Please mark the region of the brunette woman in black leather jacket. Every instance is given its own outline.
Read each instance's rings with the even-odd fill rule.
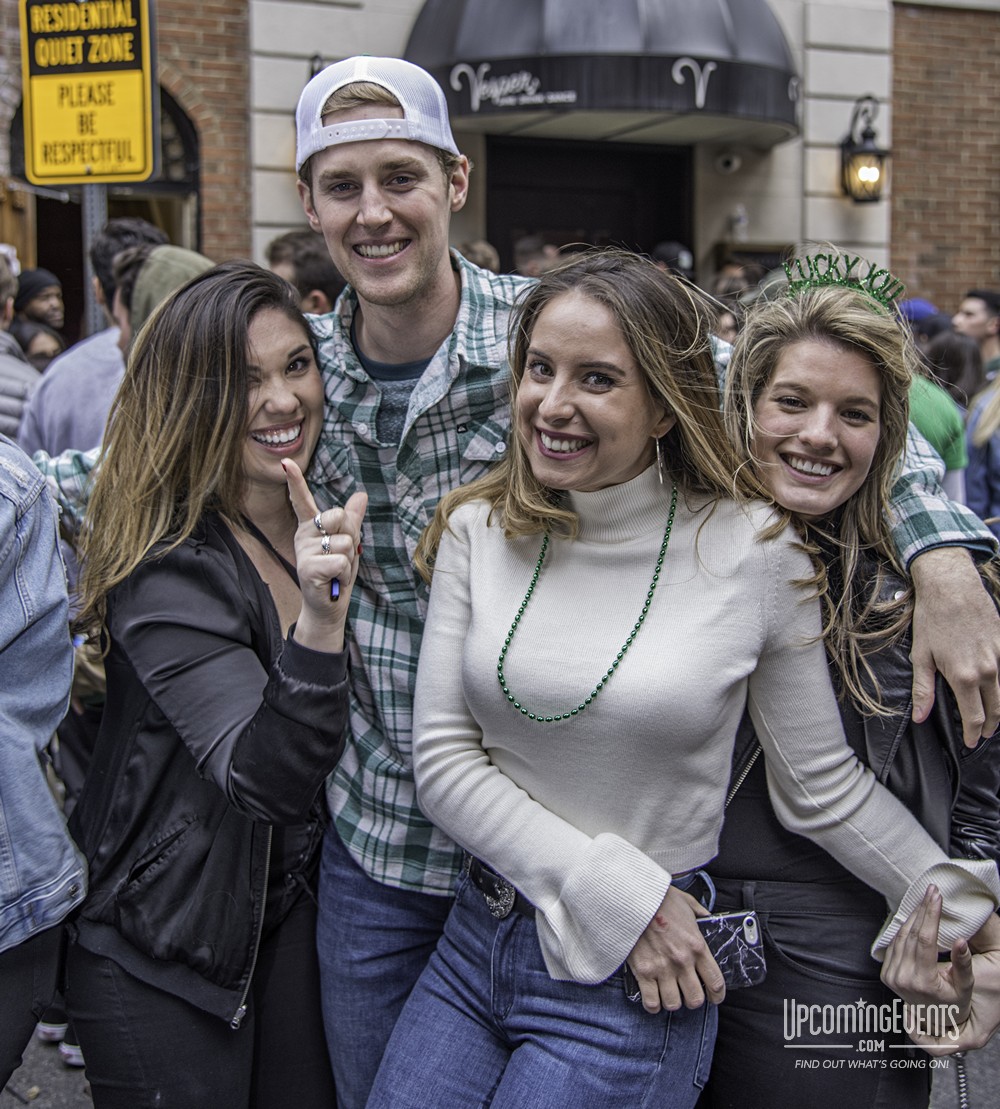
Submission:
[[[323,389],[308,328],[285,281],[249,263],[228,263],[206,272],[172,295],[138,336],[111,418],[86,520],[81,623],[102,630],[106,647],[107,701],[92,768],[73,816],[74,832],[90,864],[90,892],[75,923],[68,961],[67,1002],[81,1040],[96,1109],[331,1106],[334,1097],[319,1003],[313,890],[323,818],[321,787],[342,753],[347,725],[345,626],[366,499],[359,493],[345,508],[318,512],[303,479],[323,420]]]
[[[934,711],[922,724],[912,720],[910,646],[911,592],[887,532],[887,500],[907,435],[910,349],[892,308],[855,289],[833,285],[797,291],[751,310],[734,351],[726,397],[727,424],[779,508],[797,523],[816,568],[814,584],[823,597],[825,637],[847,737],[857,753],[953,856],[996,859],[1000,842],[1000,763],[995,739],[967,749],[951,693],[939,678]],[[880,979],[869,949],[886,916],[886,902],[825,852],[780,826],[768,797],[765,760],[747,719],[736,744],[728,806],[718,856],[709,869],[718,889],[718,907],[757,909],[764,940],[768,976],[759,987],[730,992],[722,1005],[712,1073],[698,1109],[764,1109],[775,1104],[775,1089],[785,1103],[842,1109],[845,1104],[913,1109],[928,1102],[931,1070],[905,1035],[902,1008]]]

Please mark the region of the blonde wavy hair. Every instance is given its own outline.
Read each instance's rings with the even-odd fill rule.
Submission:
[[[104,438],[101,459],[88,504],[80,548],[83,565],[80,587],[81,607],[76,626],[91,633],[104,622],[107,594],[155,551],[165,554],[190,536],[205,513],[212,510],[234,521],[240,518],[245,493],[244,452],[248,419],[250,380],[247,343],[251,321],[262,309],[276,309],[301,325],[306,340],[314,342],[297,303],[297,294],[285,280],[250,262],[229,262],[203,272],[159,305],[135,339]]]
[[[511,372],[511,406],[514,411],[534,327],[544,307],[562,294],[577,293],[593,299],[611,312],[655,402],[676,416],[676,423],[660,440],[664,462],[681,491],[710,497],[747,499],[761,494],[753,475],[740,469],[738,457],[723,428],[717,373],[710,339],[712,307],[694,286],[658,269],[649,259],[621,250],[596,250],[574,255],[547,272],[521,295],[512,320],[508,355]],[[468,501],[485,500],[491,507],[490,520],[499,519],[508,538],[550,532],[570,539],[577,534],[578,518],[564,503],[560,492],[540,484],[533,475],[525,442],[517,430],[515,420],[505,458],[486,475],[445,495],[418,546],[414,564],[429,582],[437,549],[451,513]]]
[[[866,656],[901,637],[912,618],[912,592],[889,600],[878,599],[889,573],[906,576],[894,546],[887,513],[906,445],[909,417],[908,392],[919,360],[908,330],[901,321],[859,291],[839,286],[823,286],[764,302],[749,310],[732,352],[724,403],[727,430],[742,455],[744,465],[755,466],[756,401],[769,382],[782,353],[794,343],[816,342],[863,356],[877,371],[880,387],[879,436],[870,471],[861,487],[830,520],[806,522],[779,506],[779,517],[763,536],[775,535],[792,521],[813,561],[816,575],[809,582],[821,596],[824,618],[823,635],[829,656],[841,672],[843,691],[863,713],[884,715],[877,682]],[[835,562],[829,567],[820,552],[835,550]],[[829,588],[828,568],[839,583],[836,589]],[[874,578],[867,572],[870,562],[874,567]]]

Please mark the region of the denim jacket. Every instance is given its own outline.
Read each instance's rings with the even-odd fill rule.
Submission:
[[[39,757],[67,708],[73,665],[65,574],[57,543],[56,511],[44,489],[44,481],[25,454],[0,434],[0,951],[6,950],[59,923],[85,897],[85,864],[69,836],[63,816],[49,787]]]

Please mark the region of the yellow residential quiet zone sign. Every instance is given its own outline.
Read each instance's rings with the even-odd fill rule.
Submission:
[[[37,0],[20,0],[20,13],[26,176],[35,184],[135,182],[149,179],[157,168],[157,99],[150,0],[72,0],[62,3],[42,3]]]

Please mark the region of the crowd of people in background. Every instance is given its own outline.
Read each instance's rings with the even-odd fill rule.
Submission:
[[[951,316],[917,296],[897,302],[827,263],[823,281],[733,256],[699,289],[693,251],[666,239],[644,254],[523,236],[511,245],[513,273],[484,239],[449,247],[450,218],[466,201],[471,164],[455,144],[441,88],[410,62],[364,56],[329,65],[309,82],[296,109],[296,182],[307,225],[269,243],[266,264],[206,259],[140,218],[111,218],[89,247],[104,328],[65,350],[62,285],[50,271],[0,267],[0,856],[17,862],[0,870],[0,1088],[34,1030],[87,1072],[96,1109],[465,1108],[766,1107],[774,1087],[814,1106],[928,1104],[929,1071],[794,1072],[781,1042],[782,998],[876,1006],[892,999],[872,955],[887,959],[891,987],[913,1004],[953,1003],[954,1047],[979,1047],[1000,1023],[1000,748],[1000,578],[1000,291],[972,287]],[[706,918],[727,910],[752,920],[771,978],[736,992],[702,934]]]
[[[108,318],[109,327],[66,349],[62,288],[57,276],[41,268],[6,275],[7,286],[14,277],[13,309],[0,337],[0,430],[19,441],[30,452],[41,448],[55,454],[69,446],[87,448],[98,442],[112,397],[124,371],[116,328],[111,266],[115,253],[131,245],[167,243],[164,233],[140,218],[115,218],[100,232],[90,250],[96,302]],[[1000,426],[1000,411],[981,419],[1000,365],[1000,289],[970,289],[953,313],[945,311],[920,296],[901,300],[898,311],[910,327],[921,360],[910,389],[911,420],[945,461],[944,489],[951,499],[967,503],[991,523],[1000,513],[999,446],[992,441]],[[331,312],[345,284],[320,234],[306,227],[280,234],[267,245],[266,265],[297,288],[303,313],[320,315]],[[783,290],[783,273],[737,255],[724,258],[704,287],[714,303],[714,333],[726,343],[735,344],[750,306]],[[584,244],[559,247],[538,233],[517,238],[512,249],[514,273],[535,278],[561,262]],[[648,255],[660,269],[695,283],[697,279],[693,252],[679,241],[662,241]],[[461,242],[456,248],[469,262],[494,273],[501,273],[500,252],[482,239]],[[86,435],[40,434],[42,419],[81,419],[89,424]]]

